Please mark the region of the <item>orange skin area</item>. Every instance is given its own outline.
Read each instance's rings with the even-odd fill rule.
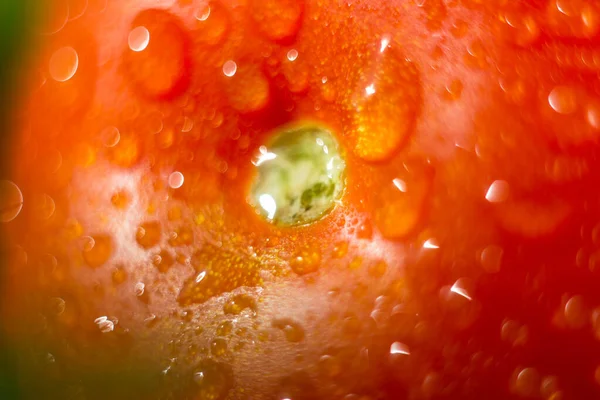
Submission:
[[[56,1],[46,30],[59,32],[44,36],[25,73],[25,101],[17,106],[12,180],[23,191],[24,207],[15,220],[3,224],[8,267],[2,291],[4,328],[16,350],[55,358],[51,368],[37,359],[24,361],[19,371],[24,399],[44,393],[62,399],[69,391],[113,398],[216,398],[507,399],[528,396],[557,400],[599,397],[600,294],[597,290],[600,239],[596,157],[600,126],[599,46],[600,10],[593,1],[568,2],[569,11],[550,1],[397,1],[270,0],[265,3],[248,0],[210,1],[210,16],[200,19],[208,4],[196,0],[156,1],[150,11],[142,1],[89,1],[88,11],[70,21],[63,1]],[[278,229],[262,219],[246,202],[254,174],[250,158],[278,126],[303,120],[320,122],[333,130],[345,151],[347,187],[339,205],[321,221],[305,226]],[[49,57],[65,45],[76,49],[80,63],[73,78],[61,83],[48,76]],[[134,53],[128,46],[128,32],[142,24],[151,33],[147,50]],[[486,191],[496,179],[510,183],[510,193],[498,203],[486,201]],[[117,145],[107,145],[100,132],[113,125],[121,133]],[[195,370],[211,371],[213,361],[222,365],[202,384],[192,380]],[[169,188],[169,175],[178,170],[185,178],[181,188]],[[236,61],[237,74],[225,77],[222,67],[229,60]],[[389,354],[396,341],[411,354]],[[299,54],[293,62],[287,55],[292,48]]]

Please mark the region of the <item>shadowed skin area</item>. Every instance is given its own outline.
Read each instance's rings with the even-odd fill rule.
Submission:
[[[597,163],[600,132],[600,8],[594,1],[366,0],[155,0],[52,0],[47,12],[24,2],[2,1],[0,82],[4,104],[0,187],[2,364],[0,399],[225,399],[576,400],[600,397],[600,294],[597,289],[600,269],[600,170]],[[257,156],[277,155],[258,166]]]

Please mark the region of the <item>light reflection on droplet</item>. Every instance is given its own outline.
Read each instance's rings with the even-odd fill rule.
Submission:
[[[130,31],[128,38],[128,45],[131,50],[136,52],[140,52],[146,49],[149,43],[150,38],[150,34],[147,28],[143,26],[139,26]]]
[[[406,182],[398,178],[394,178],[392,182],[397,189],[404,193],[406,193],[407,189]]]
[[[424,242],[423,247],[425,249],[439,249],[439,245],[437,245],[434,239],[429,239]]]
[[[370,84],[365,88],[365,92],[367,97],[372,95],[376,92],[374,84]]]
[[[271,195],[267,194],[261,194],[259,197],[259,203],[262,208],[267,212],[267,218],[271,220],[274,218],[277,209],[277,205],[274,198]]]
[[[259,151],[259,153],[253,161],[252,159],[252,164],[256,166],[259,166],[265,162],[277,158],[277,154],[268,151],[266,146],[260,146]]]
[[[506,181],[500,180],[495,180],[489,187],[487,191],[485,196],[486,200],[492,203],[498,203],[506,201],[508,198],[510,190],[510,186]]]
[[[390,354],[394,355],[398,354],[403,355],[410,355],[410,351],[407,345],[404,344],[399,342],[393,342],[390,348]]]
[[[288,51],[287,55],[287,59],[290,61],[294,61],[297,59],[298,55],[298,51],[294,49],[292,49]]]
[[[234,61],[230,60],[227,60],[223,65],[222,69],[225,76],[230,77],[234,76],[237,71],[237,65]]]
[[[201,283],[199,282],[203,281],[207,274],[206,271],[202,271],[196,276],[195,281],[197,283]]]
[[[389,45],[390,41],[390,37],[388,36],[384,36],[381,41],[380,48],[380,53],[383,53],[385,50]]]
[[[97,317],[94,321],[94,323],[98,325],[98,327],[102,333],[108,333],[114,330],[114,323],[105,316]]]
[[[22,209],[23,205],[23,196],[21,191],[17,185],[10,181],[6,180],[2,180],[0,183],[0,221],[5,223],[13,220],[18,216]]]
[[[176,172],[171,173],[168,179],[168,183],[171,188],[176,189],[180,188],[183,185],[184,181],[184,177],[182,173],[178,171],[174,171]]]
[[[76,74],[79,64],[79,60],[77,52],[71,47],[67,47],[59,48],[51,57],[49,63],[49,71],[50,75],[55,81],[62,82],[70,80]]]
[[[450,289],[450,291],[459,295],[470,301],[473,300],[471,296],[468,292],[465,283],[460,279],[454,283]]]

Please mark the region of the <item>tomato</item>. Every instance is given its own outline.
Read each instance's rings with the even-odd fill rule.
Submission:
[[[38,38],[22,68],[11,119],[10,173],[0,183],[4,261],[2,296],[3,329],[15,354],[16,398],[213,399],[591,399],[600,397],[600,200],[598,157],[600,133],[600,8],[593,0],[262,0],[53,0],[43,21],[33,27]]]

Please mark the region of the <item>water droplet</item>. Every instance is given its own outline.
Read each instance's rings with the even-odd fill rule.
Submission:
[[[344,241],[335,244],[333,249],[332,256],[332,257],[337,258],[341,258],[345,256],[347,254],[348,250],[348,242]]]
[[[137,297],[143,296],[145,292],[145,285],[143,282],[139,282],[137,283],[136,283],[134,288],[134,292]]]
[[[128,193],[124,191],[119,191],[111,196],[111,202],[113,206],[119,209],[125,209],[129,204],[131,199]]]
[[[472,292],[471,288],[472,284],[467,278],[459,278],[451,287],[449,291],[460,296],[469,301],[473,300],[472,299]]]
[[[490,245],[485,248],[481,251],[480,261],[483,268],[486,272],[491,273],[495,273],[499,272],[502,264],[502,259],[504,251],[501,246],[494,245]]]
[[[141,224],[138,228],[136,234],[136,240],[138,244],[144,248],[149,248],[157,245],[160,241],[162,232],[160,222],[156,221],[149,221]]]
[[[256,312],[257,306],[256,302],[254,298],[248,295],[244,294],[234,296],[225,303],[223,307],[224,314],[230,314],[237,315],[241,314],[244,310],[249,309],[254,313]]]
[[[293,38],[300,28],[302,21],[302,16],[304,12],[305,0],[250,0],[250,7],[253,11],[252,16],[257,24],[259,29],[270,39],[276,41],[286,41]]]
[[[84,15],[88,7],[88,0],[68,0],[69,6],[69,21],[72,21],[77,19]]]
[[[596,339],[600,341],[600,307],[596,307],[591,314],[591,321],[593,333]]]
[[[230,60],[227,60],[223,65],[222,69],[225,76],[230,77],[234,76],[237,70],[237,65],[234,61]]]
[[[119,142],[120,138],[120,134],[119,129],[113,126],[109,126],[101,131],[100,136],[102,142],[105,147],[112,147],[116,146]]]
[[[226,36],[230,27],[230,16],[228,10],[219,3],[215,1],[211,1],[210,3],[201,5],[196,11],[195,16],[198,22],[196,31],[198,40],[205,45],[212,46],[219,44]]]
[[[527,327],[513,320],[505,320],[502,325],[501,330],[501,339],[509,343],[513,346],[521,346],[525,345],[528,340],[529,332]]]
[[[292,49],[287,52],[287,58],[288,60],[293,62],[294,61],[298,58],[298,51],[294,49]]]
[[[233,374],[231,368],[221,363],[211,360],[203,360],[194,370],[193,379],[198,389],[194,398],[198,400],[222,400],[226,398],[233,384]]]
[[[87,265],[94,268],[100,267],[106,263],[112,254],[112,239],[108,236],[98,235],[90,238],[91,239],[82,251],[83,258]]]
[[[114,285],[119,285],[123,283],[127,280],[127,273],[125,269],[121,267],[118,267],[113,270],[111,275],[112,281]]]
[[[524,368],[522,369],[517,369],[514,374],[513,391],[517,394],[524,397],[534,397],[539,394],[541,379],[539,372],[534,368]]]
[[[62,298],[58,297],[54,297],[49,300],[49,310],[52,316],[59,316],[64,313],[66,307],[66,303]]]
[[[261,70],[255,65],[247,64],[238,65],[235,70],[228,69],[223,71],[225,76],[225,89],[231,106],[240,113],[252,113],[265,109],[269,103],[270,97],[270,87],[269,82]],[[226,72],[231,74],[231,76],[227,76]]]
[[[550,93],[548,97],[548,102],[552,109],[558,113],[566,115],[574,113],[578,107],[578,102],[577,95],[574,89],[570,87],[564,86],[556,86]]]
[[[22,209],[23,205],[23,196],[21,191],[17,185],[10,181],[6,180],[0,180],[0,221],[5,223],[13,220],[18,216]]]
[[[130,31],[128,38],[128,45],[131,50],[136,52],[140,52],[146,49],[150,41],[150,33],[146,27],[142,26],[138,26]]]
[[[545,399],[552,400],[559,400],[559,397],[556,396],[557,393],[560,393],[559,389],[558,378],[554,376],[545,376],[542,380],[540,387],[540,392],[541,396]]]
[[[345,163],[342,157],[338,143],[330,132],[317,126],[300,126],[286,128],[274,135],[266,146],[261,146],[252,163],[257,167],[258,173],[253,184],[250,202],[258,211],[271,222],[282,225],[299,225],[319,220],[332,209],[343,192]]]
[[[196,19],[200,21],[206,21],[209,17],[211,12],[211,8],[209,4],[204,4],[198,8],[195,14]]]
[[[43,13],[39,13],[42,20],[40,25],[41,29],[40,30],[43,35],[51,35],[56,33],[63,29],[69,18],[69,4],[67,0],[56,0],[52,3],[52,7],[45,9]]]
[[[98,325],[99,330],[103,333],[108,333],[113,331],[114,329],[114,322],[110,320],[106,316],[102,316],[95,319],[94,323]]]
[[[588,322],[588,318],[589,312],[582,296],[577,295],[570,298],[566,303],[564,309],[564,314],[566,322],[568,326],[574,329],[578,329],[583,327]]]
[[[183,306],[192,303],[202,303],[211,298],[243,286],[249,287],[258,285],[261,281],[260,271],[261,265],[259,261],[242,253],[234,253],[223,248],[205,244],[201,249],[195,252],[191,259],[191,263],[195,270],[194,274],[188,278],[179,294],[178,300]],[[225,308],[231,306],[231,311],[235,310],[235,299],[233,304],[227,304]],[[205,274],[198,282],[199,274]],[[244,297],[239,298],[233,297],[243,302]]]
[[[376,194],[375,215],[375,223],[382,235],[386,238],[396,240],[405,238],[415,232],[424,218],[429,194],[432,176],[430,171],[427,167],[423,169],[419,168],[415,169],[416,173],[402,180],[405,184],[401,186],[401,191],[393,181],[383,187],[379,188]]]
[[[56,81],[61,82],[65,82],[71,79],[77,71],[79,64],[79,56],[75,49],[71,47],[63,47],[54,52],[49,61],[49,72],[51,77]]]
[[[325,376],[332,378],[340,375],[343,370],[343,366],[337,356],[331,355],[324,355],[319,358],[318,365],[320,373]]]
[[[173,256],[169,252],[165,250],[161,250],[159,254],[154,255],[153,260],[152,258],[153,263],[157,268],[160,272],[165,273],[169,270],[170,267],[174,264],[175,260]]]
[[[214,356],[220,356],[224,355],[227,351],[227,342],[225,339],[221,338],[216,338],[211,341],[210,346],[211,354]]]
[[[134,18],[132,31],[129,33],[128,42],[131,51],[126,52],[124,60],[127,72],[131,81],[143,95],[155,98],[170,98],[183,92],[188,86],[191,66],[188,36],[179,18],[164,10],[154,9],[148,9],[141,12]]]
[[[298,251],[294,255],[290,260],[290,267],[296,274],[301,275],[312,273],[318,270],[318,269],[321,264],[321,255],[318,249],[308,247]]]
[[[168,183],[171,188],[173,189],[177,189],[181,187],[183,185],[184,181],[184,177],[182,173],[178,171],[174,171],[176,172],[171,173],[168,179]]]
[[[368,271],[369,275],[373,277],[379,278],[384,276],[387,270],[387,263],[384,261],[380,261],[368,267]]]
[[[219,336],[224,337],[228,336],[232,333],[233,329],[233,323],[230,321],[225,321],[219,325],[216,330],[216,335]]]
[[[486,200],[492,203],[497,203],[506,201],[508,198],[510,190],[510,186],[506,181],[500,180],[495,180],[489,187],[487,191],[485,196]]]
[[[353,135],[355,139],[354,153],[366,161],[382,161],[392,156],[401,146],[412,131],[417,113],[420,107],[420,90],[419,75],[415,65],[400,53],[396,47],[392,47],[383,53],[378,51],[370,56],[371,60],[363,69],[356,92],[352,102],[353,124]],[[385,141],[379,140],[385,136]]]
[[[300,324],[290,319],[277,319],[272,322],[272,326],[283,331],[286,339],[289,342],[300,342],[304,339],[305,335],[304,330]]]

